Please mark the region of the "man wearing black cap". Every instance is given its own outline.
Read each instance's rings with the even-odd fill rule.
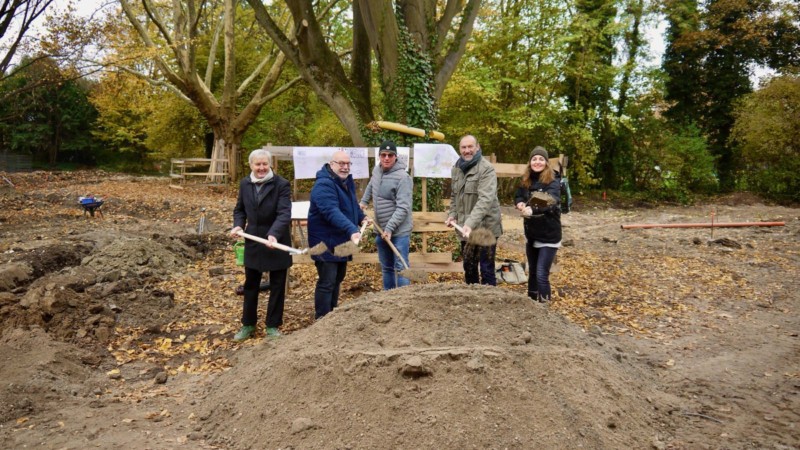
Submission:
[[[398,273],[404,269],[403,262],[399,260],[386,242],[391,241],[407,264],[412,226],[412,196],[413,186],[411,178],[406,171],[406,163],[398,158],[395,142],[383,141],[378,149],[378,164],[374,170],[360,202],[363,211],[372,199],[375,211],[375,218],[383,231],[381,235],[376,236],[376,244],[383,275],[383,290],[410,285],[410,281]]]

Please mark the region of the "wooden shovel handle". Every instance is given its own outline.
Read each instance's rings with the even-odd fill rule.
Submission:
[[[363,225],[360,228],[359,233],[363,238],[363,234],[368,224],[367,221],[363,221],[365,222],[361,224]],[[355,242],[356,245],[359,245],[361,238],[360,236]]]
[[[271,242],[266,239],[261,238],[244,232],[245,231],[239,231],[237,234],[242,237],[258,242],[265,244],[274,248],[288,252],[294,254],[301,254],[306,253],[302,250],[297,249],[275,242]]]
[[[393,252],[401,262],[405,270],[410,270],[408,265],[400,253],[391,241],[392,240],[383,239],[383,241],[387,243]],[[377,221],[373,221],[374,226],[382,236],[383,232]]]
[[[452,224],[454,228],[458,231],[466,238],[470,237],[469,236],[469,235],[465,233],[464,229],[459,225],[457,223],[453,222]]]

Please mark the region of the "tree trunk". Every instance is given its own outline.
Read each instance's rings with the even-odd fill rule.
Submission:
[[[622,117],[625,109],[633,71],[636,66],[636,60],[641,44],[641,32],[640,28],[641,20],[644,9],[644,0],[638,0],[630,9],[634,19],[631,29],[625,33],[625,38],[628,49],[627,60],[623,70],[622,80],[620,84],[617,106],[617,117]]]
[[[299,77],[287,82],[277,89],[286,57],[281,54],[274,58],[271,68],[264,75],[263,70],[269,60],[269,55],[248,75],[237,71],[236,32],[242,33],[236,18],[237,1],[224,0],[222,22],[215,26],[196,3],[172,1],[171,22],[165,22],[159,12],[149,7],[150,2],[141,2],[147,14],[147,22],[143,22],[141,11],[135,9],[132,0],[119,0],[123,11],[146,47],[154,50],[153,62],[168,83],[166,87],[197,108],[214,132],[214,146],[211,159],[228,159],[227,172],[233,182],[240,175],[241,141],[244,134],[257,118],[264,105],[289,89],[300,81]],[[206,62],[205,70],[200,66],[197,56],[201,33],[209,28],[223,33],[224,60],[222,81],[216,80],[211,76],[216,58],[216,46],[211,50]],[[223,165],[214,163],[208,173],[223,173]],[[153,80],[134,69],[125,69],[133,73],[160,84],[160,80]],[[249,101],[243,97],[244,93],[254,91]],[[255,90],[247,88],[250,84],[257,82]],[[214,92],[220,92],[218,99]],[[219,38],[215,33],[214,42]],[[209,176],[213,180],[219,177]]]
[[[241,170],[241,141],[244,133],[236,133],[228,128],[219,126],[212,128],[214,133],[214,146],[211,157],[214,160],[225,159],[228,163],[227,169],[229,180],[233,182],[237,181],[242,174]],[[223,164],[214,162],[209,169],[209,173],[221,173],[223,170]],[[215,176],[209,181],[219,181]]]
[[[340,121],[356,146],[365,146],[369,137],[363,135],[363,126],[373,121],[375,114],[370,96],[369,77],[373,62],[370,58],[370,48],[377,61],[385,97],[390,97],[394,89],[403,91],[405,86],[394,86],[399,67],[399,46],[406,43],[400,41],[400,22],[395,9],[402,10],[412,37],[421,50],[433,64],[431,96],[435,100],[439,98],[464,51],[480,6],[480,0],[448,0],[442,4],[425,0],[410,0],[398,1],[395,8],[390,0],[357,0],[353,2],[353,45],[350,68],[352,79],[348,77],[339,55],[332,50],[315,13],[315,8],[312,0],[284,0],[293,18],[294,33],[287,36],[274,20],[261,0],[246,0],[254,12],[256,20],[296,68],[323,103],[327,105]],[[407,125],[425,127],[424,123],[411,122]],[[437,6],[444,6],[441,15],[437,14]],[[462,15],[455,32],[456,16]]]
[[[60,121],[56,120],[53,127],[53,134],[48,153],[48,161],[51,166],[56,166],[57,156],[60,148],[61,140],[61,128]]]

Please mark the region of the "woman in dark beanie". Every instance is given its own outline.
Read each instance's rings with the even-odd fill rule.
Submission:
[[[548,302],[551,297],[551,289],[548,274],[562,240],[560,200],[560,183],[557,173],[550,167],[547,150],[540,146],[536,146],[530,155],[528,167],[516,192],[515,197],[516,208],[521,211],[524,218],[524,231],[526,239],[526,254],[529,265],[528,296],[535,301]]]

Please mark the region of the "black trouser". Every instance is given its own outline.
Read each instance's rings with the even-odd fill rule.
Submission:
[[[496,286],[495,258],[496,250],[496,244],[489,247],[483,247],[467,245],[465,241],[461,241],[461,249],[465,274],[465,282],[468,284],[480,284]],[[479,266],[480,268],[480,278],[479,275]]]
[[[266,326],[269,328],[276,328],[282,325],[283,314],[285,298],[285,289],[288,271],[286,268],[282,270],[270,271],[270,291],[266,319]],[[245,267],[245,274],[243,312],[241,321],[243,325],[254,326],[257,321],[257,315],[258,299],[262,274],[260,271]]]

